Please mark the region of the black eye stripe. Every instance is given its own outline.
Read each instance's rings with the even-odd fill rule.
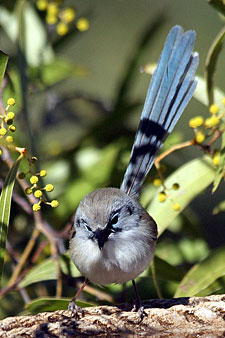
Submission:
[[[92,230],[89,226],[85,224],[86,229],[91,232],[92,232]]]
[[[115,214],[111,217],[110,224],[116,224],[118,221],[119,216],[117,212],[116,214]]]

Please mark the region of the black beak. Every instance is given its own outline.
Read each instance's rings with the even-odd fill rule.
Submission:
[[[95,232],[95,238],[97,239],[98,245],[100,250],[102,250],[106,241],[108,240],[109,232],[108,233],[107,229],[97,229]]]

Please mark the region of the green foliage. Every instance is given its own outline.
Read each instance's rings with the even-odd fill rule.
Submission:
[[[19,287],[23,288],[28,286],[34,283],[50,280],[57,280],[58,276],[57,264],[56,263],[55,259],[51,258],[48,258],[43,261],[31,269],[19,283]],[[68,254],[59,257],[59,262],[61,270],[64,274],[69,274],[74,277],[79,277],[80,273],[74,265],[70,259]]]
[[[218,11],[223,15],[225,15],[225,5],[223,0],[208,0],[210,4],[211,5]]]
[[[112,95],[115,101],[111,102],[100,92],[77,89],[79,83],[88,84],[95,71],[91,65],[104,61],[105,55],[100,59],[92,60],[92,49],[96,42],[89,39],[90,46],[89,65],[78,62],[75,54],[71,62],[68,50],[74,45],[82,48],[82,36],[77,17],[62,30],[57,29],[57,23],[61,22],[64,9],[64,1],[58,6],[54,24],[49,24],[48,10],[39,10],[36,2],[18,0],[10,8],[0,5],[0,23],[10,55],[10,62],[6,70],[8,57],[4,53],[0,53],[0,81],[4,79],[0,94],[3,106],[9,97],[14,97],[17,103],[15,145],[24,145],[31,156],[27,162],[19,160],[10,147],[5,144],[0,145],[6,149],[12,165],[11,169],[7,169],[8,162],[5,156],[1,157],[0,183],[4,181],[0,202],[0,276],[3,269],[3,261],[5,256],[4,271],[0,293],[1,301],[1,316],[7,316],[11,308],[11,315],[20,313],[24,308],[27,313],[35,314],[41,311],[53,311],[66,308],[83,277],[73,264],[67,252],[70,228],[75,210],[81,199],[92,190],[106,186],[119,186],[126,168],[141,108],[142,100],[133,95],[137,80],[138,70],[146,58],[151,59],[148,48],[154,52],[154,41],[161,35],[166,16],[155,14],[153,19],[148,22],[141,36],[137,39],[120,73],[120,79]],[[225,90],[216,85],[216,71],[220,72],[221,51],[223,47],[225,32],[223,28],[212,43],[207,56],[205,78],[198,75],[198,84],[194,96],[198,104],[191,113],[192,102],[187,109],[190,118],[200,116],[201,124],[193,126],[194,136],[189,142],[190,149],[171,151],[183,148],[188,127],[186,122],[171,135],[161,151],[169,154],[159,162],[155,173],[152,169],[152,178],[146,180],[141,201],[158,225],[159,236],[154,263],[136,279],[143,298],[155,297],[160,293],[165,297],[201,296],[225,292],[224,241],[219,249],[210,249],[213,244],[205,238],[210,238],[203,223],[204,213],[210,214],[210,208],[216,216],[225,211],[224,201],[219,199],[215,202],[208,191],[213,190],[217,195],[224,183],[225,151]],[[112,285],[102,288],[90,285],[84,293],[84,301],[77,300],[77,305],[83,307],[106,302],[111,304],[125,301],[120,297],[124,286]],[[53,198],[59,199],[61,207],[53,210],[44,206],[43,210],[34,213],[31,206],[38,203],[33,196],[24,192],[37,191],[36,198],[47,198],[52,188],[45,189],[47,183],[50,188],[54,184]],[[205,115],[210,116],[208,110],[211,104],[216,104],[218,108],[219,124],[208,129],[204,127]],[[19,164],[22,172],[22,177],[15,186],[15,195],[12,211],[11,206],[12,194]],[[224,13],[223,0],[210,0],[210,4],[220,12]],[[51,179],[50,183],[46,182],[46,175],[41,176],[40,164],[34,157],[41,158],[41,168],[47,168],[47,176]],[[206,138],[202,143],[197,141],[196,134],[197,130],[205,133]],[[216,235],[219,228],[218,222],[211,215],[211,222]],[[17,306],[19,297],[24,301],[30,296],[30,304]],[[127,282],[127,293],[133,298],[132,284]],[[30,175],[38,178],[40,185],[29,181]],[[165,202],[159,202],[159,192],[165,193]],[[207,201],[202,209],[198,207],[206,194]],[[151,182],[157,179],[162,185],[156,188]],[[212,158],[218,152],[220,157],[217,164]],[[5,251],[6,239],[9,243],[9,253]],[[20,295],[18,291],[11,292],[15,285],[15,290],[23,289]],[[31,163],[34,168],[33,172],[29,171]],[[10,215],[11,223],[7,234]],[[166,171],[161,170],[166,163]],[[10,306],[15,299],[15,307]]]
[[[224,174],[225,162],[225,130],[222,135],[221,150],[221,155],[220,160],[216,174],[213,184],[213,190],[211,191],[215,192],[219,185],[222,179]],[[223,124],[224,128],[225,128],[225,123]]]
[[[214,89],[214,76],[215,74],[217,61],[220,53],[222,49],[222,46],[223,40],[225,36],[225,28],[223,28],[216,38],[211,47],[208,53],[206,61],[206,72],[207,92],[208,96],[209,106],[214,103],[214,97],[213,99]]]
[[[177,215],[198,195],[208,186],[212,183],[215,175],[215,169],[212,165],[210,159],[206,157],[202,157],[204,158],[195,159],[187,163],[177,170],[166,179],[165,186],[171,187],[174,182],[178,183],[180,187],[178,190],[170,190],[170,199],[168,199],[163,203],[158,203],[158,196],[156,195],[151,202],[150,206],[147,210],[151,216],[155,219],[157,224],[159,224],[159,235],[161,235],[172,222]],[[181,207],[179,212],[172,210],[172,203],[178,201]]]
[[[7,55],[1,51],[0,52],[0,84],[2,84],[2,81],[4,77],[7,64],[8,60],[8,55]]]
[[[213,284],[217,279],[225,275],[225,262],[224,258],[225,252],[225,247],[216,250],[212,253],[205,259],[201,262],[193,266],[184,277],[176,291],[175,297],[180,297],[193,296],[197,295],[209,286]],[[212,289],[212,294],[214,291]]]
[[[11,201],[13,189],[16,177],[17,172],[21,158],[18,158],[13,166],[10,170],[6,178],[3,189],[2,190],[0,198],[0,282],[3,268],[4,261],[5,249],[7,234],[8,227],[9,223],[11,208]]]

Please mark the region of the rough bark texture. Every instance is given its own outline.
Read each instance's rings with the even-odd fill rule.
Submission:
[[[129,305],[121,305],[120,307],[102,306],[85,309],[85,316],[77,320],[73,317],[69,311],[58,311],[50,313],[43,313],[33,316],[22,316],[7,318],[0,322],[0,337],[83,337],[87,336],[92,337],[163,337],[183,337],[187,338],[202,337],[206,338],[219,337],[225,337],[225,295],[216,295],[203,298],[198,297],[188,298],[180,298],[168,300],[153,300],[144,302],[145,310],[145,316],[141,322],[138,313],[131,312]]]

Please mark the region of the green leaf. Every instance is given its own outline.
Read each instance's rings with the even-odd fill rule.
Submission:
[[[168,239],[164,241],[160,241],[156,248],[156,255],[160,256],[160,257],[173,266],[181,266],[186,263],[192,264],[192,265],[208,256],[209,250],[206,243],[204,239],[185,236],[179,239],[177,239],[175,243],[172,239]],[[171,226],[170,229],[171,231]]]
[[[213,184],[213,188],[212,192],[214,193],[218,187],[221,180],[223,178],[225,165],[225,130],[222,135],[222,141],[220,153],[220,159],[218,167],[215,178]]]
[[[224,294],[225,292],[225,277],[220,277],[222,278],[219,278],[214,282],[206,288],[197,293],[196,296],[203,297],[213,294],[213,295],[218,294]]]
[[[207,90],[209,106],[214,103],[214,78],[218,57],[221,51],[222,47],[222,43],[225,36],[225,26],[220,32],[213,42],[209,50],[206,60],[206,69],[205,73],[207,86]]]
[[[225,200],[221,202],[213,209],[213,215],[215,215],[221,212],[225,212]]]
[[[198,83],[195,91],[193,96],[200,102],[204,105],[208,107],[208,106],[207,85],[205,79],[202,77],[198,75]],[[222,111],[224,108],[224,106],[222,102],[224,97],[225,97],[225,93],[219,88],[218,87],[214,87],[214,103],[218,105],[218,106]]]
[[[167,280],[181,282],[179,281],[183,278],[184,274],[181,270],[176,268],[164,260],[159,257],[155,255],[154,258],[156,275],[157,279]],[[149,277],[150,273],[151,267],[147,269],[147,273]]]
[[[34,283],[50,280],[57,280],[58,276],[58,272],[56,263],[54,259],[53,258],[49,258],[44,261],[31,269],[19,283],[19,287],[23,288]],[[69,257],[69,254],[64,254],[66,255],[59,256],[59,262],[63,273],[73,275],[71,276],[76,277],[80,276],[80,273],[74,265]]]
[[[18,168],[20,163],[21,157],[19,157],[14,164],[10,170],[7,176],[1,193],[0,200],[0,282],[1,280],[2,273],[4,262],[5,248],[7,235],[7,231],[9,223],[11,204],[12,193],[15,181]]]
[[[4,5],[1,5],[0,8],[0,16],[1,28],[3,28],[5,32],[11,40],[13,43],[14,41],[15,43],[18,32],[18,24],[15,12],[11,12],[6,9]]]
[[[28,304],[26,306],[26,310],[33,315],[42,312],[52,312],[58,310],[67,310],[68,308],[69,303],[72,299],[64,298],[54,298],[49,297],[45,298],[39,298],[32,301]],[[95,304],[77,300],[75,304],[83,308],[88,307],[95,306]]]
[[[156,192],[155,196],[150,205],[147,209],[148,213],[151,215],[158,225],[159,229],[159,236],[168,227],[179,213],[199,194],[208,186],[212,183],[215,175],[215,169],[212,164],[211,159],[205,156],[204,157],[193,160],[184,165],[177,170],[165,180],[165,185],[169,190],[174,183],[178,183],[180,188],[177,190],[170,190],[170,197],[165,202],[161,203],[158,200],[158,195]],[[179,203],[181,208],[179,212],[173,210],[173,203]],[[161,190],[159,188],[158,192]]]
[[[225,4],[223,0],[208,0],[210,5],[211,5],[218,11],[224,15],[225,15]]]
[[[33,5],[28,1],[17,1],[16,11],[18,23],[17,38],[19,42],[21,49],[25,52],[27,63],[32,66],[37,66],[45,62],[51,61],[54,57],[54,53],[52,48],[48,42],[47,33],[46,29]]]
[[[2,81],[4,77],[5,72],[8,60],[8,55],[7,55],[1,51],[0,52],[0,87],[2,82]]]
[[[44,84],[47,86],[53,85],[57,83],[70,77],[83,77],[87,76],[88,72],[87,68],[83,66],[72,63],[67,60],[62,60],[58,59],[51,62],[52,63],[47,63],[42,66],[41,69],[39,67],[31,69],[33,74],[37,73],[39,77],[41,72],[41,77]]]
[[[181,282],[175,294],[175,297],[184,297],[188,296],[189,297],[197,295],[201,291],[205,289],[220,277],[225,276],[225,247],[223,247],[218,249],[213,252],[205,259],[201,262],[195,265],[190,269]]]

